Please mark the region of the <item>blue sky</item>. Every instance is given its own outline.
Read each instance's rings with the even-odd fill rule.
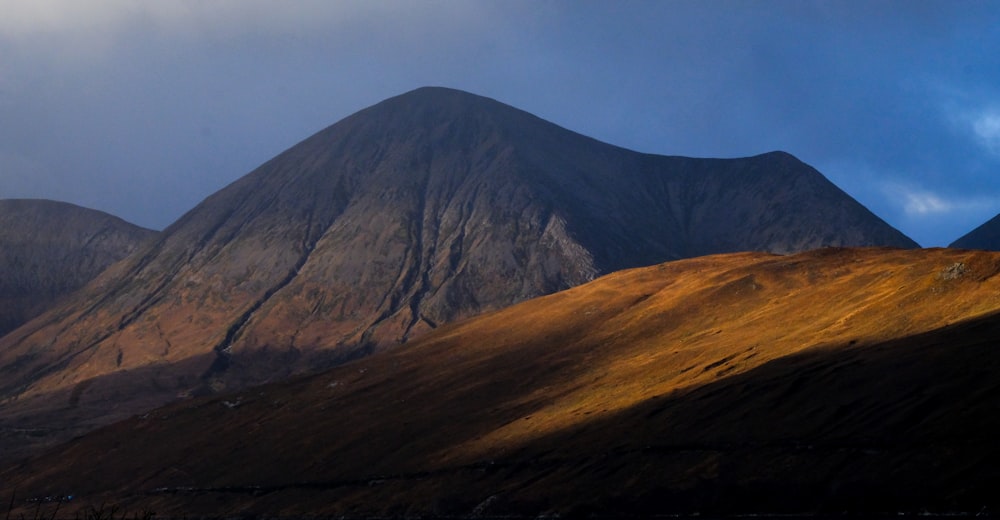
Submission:
[[[162,229],[202,199],[308,135],[364,107],[422,85],[444,85],[486,95],[598,139],[643,152],[704,157],[737,157],[784,149],[813,166],[884,219],[925,246],[945,245],[1000,212],[1000,3],[950,1],[602,1],[444,1],[396,2],[305,0],[0,0],[0,198],[35,197],[63,200],[107,211],[145,226]]]

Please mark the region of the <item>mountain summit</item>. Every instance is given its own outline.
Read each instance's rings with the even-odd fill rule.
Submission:
[[[163,232],[158,240],[105,273],[58,312],[19,329],[0,340],[0,393],[17,405],[48,411],[51,402],[80,408],[115,400],[118,415],[181,395],[236,387],[330,364],[412,338],[441,324],[574,286],[611,271],[711,253],[750,250],[785,253],[827,246],[916,246],[825,179],[820,173],[786,153],[776,152],[744,159],[697,159],[637,153],[588,138],[491,99],[446,88],[422,88],[371,106],[313,135],[202,202]]]

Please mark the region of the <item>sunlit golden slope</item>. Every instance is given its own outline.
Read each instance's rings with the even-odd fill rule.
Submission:
[[[1000,424],[1000,351],[994,343],[1000,336],[1000,254],[952,250],[828,249],[790,256],[743,254],[712,256],[615,273],[588,284],[435,331],[404,350],[383,353],[308,379],[169,406],[101,430],[3,474],[1,480],[21,496],[75,494],[75,504],[115,501],[164,513],[533,514],[552,512],[670,513],[696,511],[817,511],[978,510],[996,505],[1000,453],[993,436]]]
[[[682,258],[736,251],[798,252],[824,246],[918,246],[831,183],[821,173],[787,153],[777,151],[746,158],[702,159],[639,153],[591,139],[489,98],[447,88],[427,87],[399,95],[362,110],[310,136],[202,201],[151,241],[42,316],[0,338],[0,435],[29,430],[33,436],[0,442],[0,462],[182,397],[226,392],[322,370],[380,349],[406,343],[439,326],[584,283],[601,274]],[[67,406],[74,420],[62,421]]]

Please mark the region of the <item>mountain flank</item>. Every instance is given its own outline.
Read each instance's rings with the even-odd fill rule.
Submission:
[[[957,250],[824,249],[790,256],[749,253],[708,256],[615,273],[578,287],[440,328],[399,349],[379,353],[308,378],[173,404],[98,430],[1,474],[2,493],[25,497],[76,494],[75,506],[108,502],[165,515],[344,515],[351,517],[602,515],[622,516],[686,514],[995,512],[1000,454],[993,431],[1000,427],[997,336],[1000,331],[1000,254]]]
[[[997,215],[952,243],[948,247],[967,249],[977,249],[993,251],[1000,250],[1000,215]]]
[[[134,251],[145,241],[153,237],[155,232],[131,224],[105,213],[65,203],[46,200],[16,199],[0,199],[0,278],[0,337],[45,311],[61,298],[83,286],[106,268]]]
[[[750,250],[787,253],[825,246],[917,246],[807,166],[787,153],[775,152],[742,159],[697,159],[636,153],[583,136],[491,99],[445,88],[422,88],[371,106],[311,136],[210,197],[165,230],[159,238],[101,276],[58,310],[0,340],[0,419],[17,417],[19,424],[38,424],[40,439],[63,435],[50,425],[74,416],[73,428],[91,427],[173,399],[232,389],[312,371],[410,341],[438,326],[578,285],[617,270],[713,253]]]

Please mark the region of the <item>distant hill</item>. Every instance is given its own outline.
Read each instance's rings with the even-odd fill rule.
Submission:
[[[953,242],[949,247],[967,249],[977,249],[995,251],[1000,251],[1000,214],[991,219],[965,235]]]
[[[445,88],[421,88],[367,108],[306,139],[210,197],[165,230],[159,239],[116,266],[42,323],[0,340],[0,398],[15,399],[0,407],[0,419],[33,410],[38,424],[103,422],[175,398],[235,388],[315,370],[411,340],[440,325],[584,283],[611,271],[711,253],[752,250],[785,253],[825,246],[917,246],[807,166],[787,153],[776,152],[743,159],[696,159],[643,154],[612,146],[567,130],[495,100]],[[68,406],[74,411],[53,419],[44,414]]]
[[[154,236],[155,232],[131,224],[105,213],[65,203],[45,200],[8,199],[0,201],[0,312],[0,337],[43,312],[64,296],[80,288],[109,266],[137,249],[142,242]]]
[[[1000,425],[1000,349],[1000,254],[951,250],[826,249],[789,256],[745,253],[704,257],[611,274],[584,285],[433,331],[404,348],[377,354],[312,377],[171,405],[96,431],[0,475],[2,496],[77,496],[63,509],[105,503],[172,516],[510,517],[680,514],[811,513],[993,513],[1000,507],[1000,446],[994,436]]]

